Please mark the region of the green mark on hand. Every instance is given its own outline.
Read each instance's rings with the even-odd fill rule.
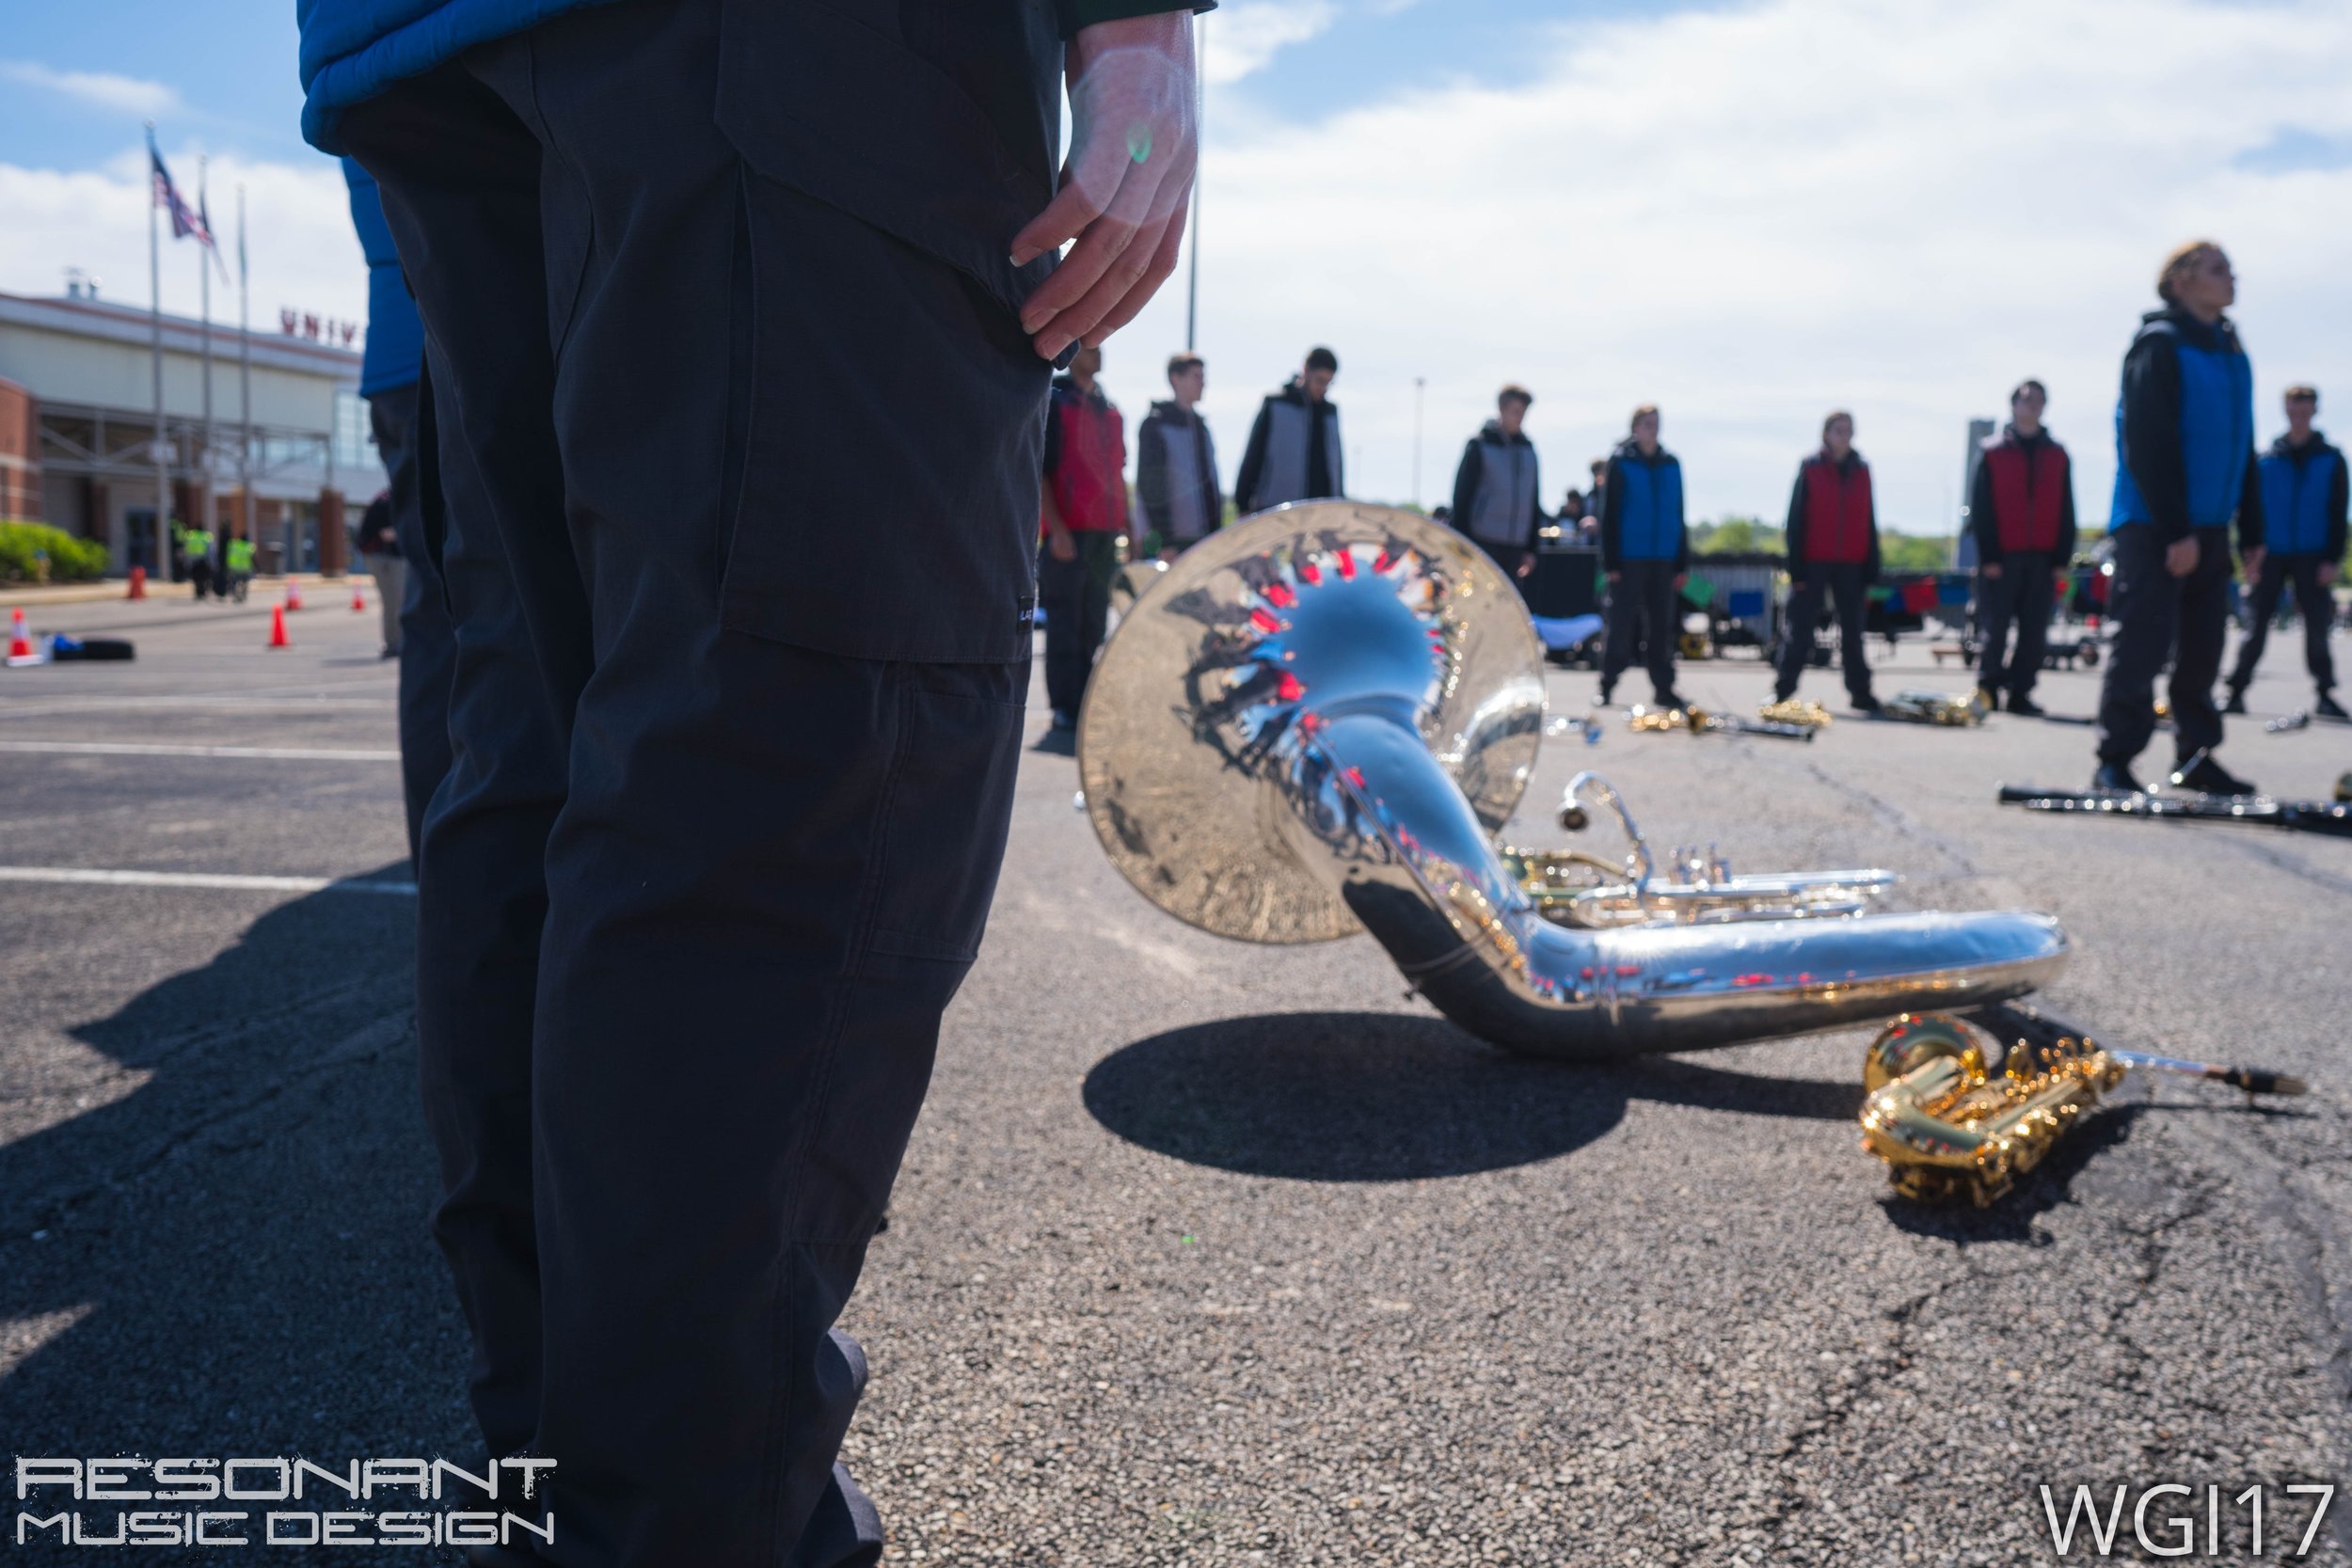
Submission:
[[[1129,128],[1127,135],[1127,145],[1133,162],[1140,166],[1148,161],[1152,148],[1152,127],[1144,123],[1136,123]]]

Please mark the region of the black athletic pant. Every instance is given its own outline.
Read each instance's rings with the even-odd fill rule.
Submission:
[[[2303,622],[2306,661],[2318,691],[2324,695],[2334,688],[2334,671],[2328,639],[2335,610],[2329,588],[2319,580],[2320,557],[2266,555],[2249,596],[2249,623],[2229,684],[2233,691],[2242,692],[2250,683],[2265,649],[2282,595],[2290,584]]]
[[[369,396],[373,433],[389,478],[389,498],[405,570],[405,586],[399,617],[402,637],[399,660],[398,705],[404,791],[411,860],[416,860],[424,809],[450,768],[449,705],[455,654],[454,636],[424,516],[427,483],[437,490],[431,503],[438,509],[437,455],[422,450],[432,439],[428,395],[421,381]]]
[[[444,515],[434,546],[456,631],[452,768],[427,811],[421,849],[418,1020],[424,1100],[446,1192],[434,1221],[475,1341],[471,1399],[490,1450],[555,1460],[541,1492],[565,1568],[833,1568],[879,1560],[880,1523],[834,1457],[866,1377],[858,1347],[832,1327],[856,1280],[926,1089],[942,1013],[975,956],[1005,841],[1022,731],[1027,663],[886,662],[739,630],[743,616],[836,626],[838,605],[903,595],[904,543],[834,495],[896,495],[911,423],[940,464],[984,444],[1036,470],[1045,375],[1008,314],[928,257],[749,171],[712,124],[716,8],[684,1],[583,8],[403,83],[349,113],[348,143],[375,177],[423,322]],[[817,572],[773,598],[765,569],[857,547],[870,575]],[[1000,523],[1025,596],[1027,520],[993,506],[953,519],[964,534]],[[874,636],[938,635],[881,622]]]
[[[1676,614],[1675,563],[1669,561],[1628,560],[1620,562],[1618,581],[1610,584],[1605,607],[1606,638],[1600,684],[1603,690],[1613,692],[1619,678],[1633,660],[1638,628],[1654,698],[1662,705],[1673,695],[1678,628]]]
[[[2049,621],[2053,606],[2053,567],[2050,556],[2042,552],[2010,552],[2003,555],[1998,577],[1979,572],[1978,581],[1980,650],[1979,684],[1993,692],[2006,690],[2018,698],[2028,698],[2040,674],[2047,648]],[[2014,660],[2008,659],[2011,621],[2016,624],[2017,637]]]
[[[1867,586],[1865,567],[1858,563],[1807,562],[1798,569],[1784,622],[1776,693],[1781,700],[1792,696],[1810,659],[1824,594],[1834,594],[1838,624],[1844,680],[1850,696],[1858,703],[1871,695],[1872,686],[1864,641]]]
[[[1045,612],[1045,679],[1050,705],[1058,712],[1076,718],[1088,685],[1095,657],[1105,638],[1110,594],[1118,568],[1116,552],[1118,534],[1108,531],[1073,531],[1076,558],[1067,562],[1055,559],[1049,547],[1041,546],[1038,563],[1039,600]]]
[[[2154,728],[2153,685],[2168,659],[2172,660],[2169,694],[2178,760],[2220,744],[2224,728],[2213,696],[2227,628],[2231,557],[2227,531],[2217,527],[2195,530],[2200,551],[2196,569],[2186,578],[2172,577],[2165,568],[2165,548],[2150,524],[2129,524],[2114,529],[2114,611],[2121,623],[2106,664],[2099,710],[2099,760],[2129,765],[2146,747]]]

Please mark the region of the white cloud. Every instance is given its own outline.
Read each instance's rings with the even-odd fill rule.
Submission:
[[[1266,68],[1280,49],[1310,40],[1328,29],[1340,14],[1334,0],[1239,0],[1214,12],[1204,33],[1203,74],[1212,86],[1234,84]]]
[[[1533,83],[1505,89],[1441,81],[1307,125],[1266,119],[1242,93],[1213,93],[1208,106],[1200,350],[1211,361],[1209,409],[1231,477],[1256,403],[1317,341],[1338,350],[1352,488],[1368,497],[1410,499],[1415,376],[1429,378],[1422,499],[1443,499],[1457,454],[1504,379],[1531,384],[1549,501],[1616,438],[1636,402],[1660,401],[1690,477],[1694,515],[1776,510],[1826,408],[1853,406],[1891,527],[1943,532],[1953,523],[1967,417],[2000,412],[2008,386],[2030,373],[2051,384],[2053,425],[2076,452],[2082,515],[2106,516],[2117,367],[2166,248],[2194,232],[2227,242],[2242,277],[2240,322],[2256,365],[2266,433],[2286,382],[2306,378],[2352,402],[2352,300],[2338,275],[2351,232],[2352,168],[2249,173],[2233,160],[2290,124],[2325,137],[2352,132],[2352,11],[2322,3],[2223,8],[2191,0],[1993,0],[1959,8],[1882,0],[1771,0],[1744,9],[1529,32]],[[1109,348],[1108,388],[1138,418],[1184,327],[1184,274]],[[1279,66],[1253,90],[1279,94]]]
[[[209,171],[210,209],[230,283],[214,274],[212,295],[215,321],[235,321],[236,185],[246,185],[253,323],[257,329],[275,332],[280,307],[347,320],[366,319],[366,267],[352,230],[341,167],[324,157],[294,165],[214,157]],[[134,147],[97,170],[69,172],[0,164],[0,208],[9,218],[0,229],[0,291],[40,297],[62,293],[66,267],[78,267],[102,278],[103,298],[144,308],[150,299],[147,163],[144,147]],[[200,249],[193,240],[171,241],[167,216],[164,216],[161,272],[165,310],[193,317],[199,309]],[[192,205],[197,195],[197,154],[186,149],[166,152],[170,168]]]
[[[0,78],[61,94],[102,109],[150,118],[177,109],[181,103],[177,92],[161,83],[110,73],[55,70],[31,61],[0,61]]]

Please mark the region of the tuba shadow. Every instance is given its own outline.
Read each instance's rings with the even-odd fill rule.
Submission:
[[[1132,1143],[1179,1160],[1250,1175],[1326,1181],[1390,1181],[1470,1174],[1531,1164],[1572,1152],[1614,1129],[1631,1100],[1820,1120],[1851,1119],[1862,1102],[1860,1085],[1759,1076],[1664,1057],[1605,1067],[1577,1067],[1505,1055],[1438,1019],[1402,1014],[1324,1012],[1254,1016],[1185,1026],[1127,1045],[1098,1063],[1084,1081],[1083,1103],[1103,1127]]]

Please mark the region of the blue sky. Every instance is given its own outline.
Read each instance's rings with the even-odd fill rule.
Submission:
[[[1257,401],[1317,341],[1337,347],[1352,488],[1372,499],[1440,500],[1457,453],[1505,379],[1532,385],[1549,495],[1616,438],[1633,404],[1662,402],[1698,515],[1776,509],[1826,407],[1854,406],[1889,521],[1922,533],[1952,527],[1963,432],[2026,373],[2051,383],[2053,426],[2075,447],[2084,515],[2105,511],[2115,369],[2163,250],[2189,234],[2216,233],[2233,250],[2267,430],[2280,385],[2306,378],[2352,399],[2352,296],[2339,276],[2352,230],[2352,9],[2338,0],[1760,0],[1680,4],[1569,0],[1230,0],[1208,23],[1200,349],[1211,360],[1208,410],[1231,476]],[[335,168],[299,142],[292,0],[115,0],[13,7],[0,52],[0,291],[55,293],[68,265],[99,271],[114,299],[148,297],[139,120],[151,115],[182,182],[211,153],[215,214],[226,225],[237,182],[253,202],[255,312],[357,313],[364,290]],[[1183,276],[1111,345],[1105,386],[1138,421],[1184,328]],[[187,245],[166,257],[166,308],[194,309],[197,258]]]

